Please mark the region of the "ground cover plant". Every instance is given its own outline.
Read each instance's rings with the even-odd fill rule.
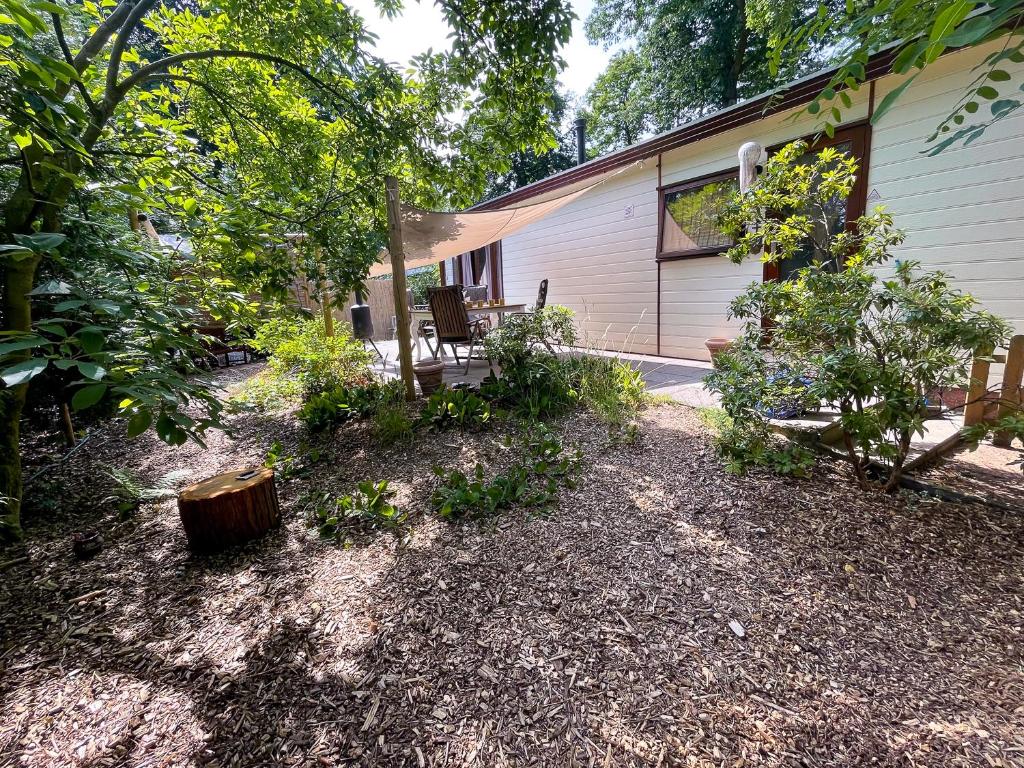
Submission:
[[[754,284],[730,304],[730,315],[743,321],[743,329],[733,348],[722,357],[706,384],[719,393],[731,423],[723,445],[732,466],[762,462],[771,451],[770,420],[784,412],[799,412],[804,406],[827,402],[838,408],[842,452],[862,485],[873,485],[872,462],[884,462],[883,489],[898,487],[913,435],[923,433],[929,392],[966,386],[976,350],[993,349],[1009,333],[1006,323],[980,308],[972,296],[951,287],[944,273],[922,271],[913,260],[893,260],[893,250],[904,237],[881,207],[860,218],[852,230],[836,227],[857,174],[856,161],[832,148],[810,154],[805,143],[796,141],[772,156],[756,186],[733,199],[720,220],[725,231],[737,239],[727,256],[738,263],[753,256],[774,264],[801,257],[804,261],[789,279]],[[803,458],[783,455],[769,461],[784,467],[803,466]]]
[[[612,427],[621,428],[634,420],[638,411],[648,400],[641,373],[622,360],[607,356],[576,354],[567,350],[578,342],[573,312],[565,307],[550,306],[536,312],[510,316],[502,325],[488,333],[484,343],[488,358],[502,367],[501,375],[489,375],[480,386],[481,395],[526,418],[534,420],[560,414],[575,406],[587,407]]]
[[[391,503],[395,491],[390,490],[386,479],[377,482],[365,481],[358,483],[355,490],[341,497],[332,497],[329,493],[315,494],[309,514],[310,525],[315,527],[322,538],[343,541],[349,534],[377,530],[397,530],[406,522],[408,515]]]
[[[420,424],[439,431],[451,428],[458,428],[461,432],[479,430],[485,428],[491,420],[492,415],[490,403],[468,387],[449,387],[445,386],[430,395],[421,412]]]

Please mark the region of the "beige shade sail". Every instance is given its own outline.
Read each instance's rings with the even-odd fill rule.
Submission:
[[[539,202],[486,211],[467,211],[451,213],[433,212],[402,204],[402,236],[407,270],[429,265],[485,246],[512,234],[566,206],[609,178],[626,169],[621,169],[583,187],[557,197]],[[387,251],[383,249],[377,262],[369,271],[369,277],[391,274],[392,269]]]

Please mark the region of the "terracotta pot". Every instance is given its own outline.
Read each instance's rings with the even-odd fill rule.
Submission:
[[[444,362],[440,360],[430,360],[416,363],[413,367],[414,373],[420,386],[423,395],[428,396],[441,387],[444,368]]]
[[[716,337],[705,340],[705,344],[710,354],[711,360],[714,365],[717,361],[717,358],[721,353],[729,351],[733,344],[733,340],[727,338]]]

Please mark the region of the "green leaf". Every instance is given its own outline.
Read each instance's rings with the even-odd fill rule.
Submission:
[[[43,371],[48,366],[48,361],[43,358],[34,358],[19,363],[6,369],[0,373],[0,379],[9,387],[13,387],[27,382]]]
[[[86,377],[97,381],[103,378],[106,374],[106,370],[98,364],[85,361],[76,361],[76,365],[79,371]]]
[[[102,383],[88,385],[77,390],[73,396],[71,402],[72,408],[76,411],[82,410],[90,407],[98,403],[103,397],[107,390],[107,385]]]
[[[976,92],[982,98],[989,100],[993,100],[999,97],[999,92],[994,88],[987,85],[983,85],[978,88]]]
[[[46,340],[37,336],[16,341],[0,344],[0,358],[12,352],[38,347],[46,344]]]
[[[75,333],[74,336],[78,341],[84,351],[90,354],[94,354],[98,352],[102,349],[105,342],[105,335],[102,330],[94,326],[86,326]]]
[[[877,106],[874,113],[871,118],[871,123],[874,124],[889,110],[902,94],[914,81],[917,77],[919,73],[915,73],[887,94]]]
[[[152,415],[149,411],[143,410],[138,411],[129,419],[127,427],[127,434],[129,438],[133,438],[145,432],[149,427],[152,422]]]
[[[32,144],[32,135],[29,133],[18,133],[13,136],[13,138],[19,149],[19,150],[23,150]]]
[[[1003,82],[1011,80],[1011,75],[1004,70],[992,70],[987,75],[988,79],[997,82]]]
[[[66,235],[59,233],[36,233],[31,235],[14,235],[15,241],[20,245],[36,253],[42,253],[54,250],[58,247],[66,240]]]

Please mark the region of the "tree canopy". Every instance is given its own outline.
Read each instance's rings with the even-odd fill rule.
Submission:
[[[125,238],[129,211],[140,211],[168,222],[191,239],[192,255],[160,278],[178,282],[177,304],[223,316],[214,295],[230,295],[236,312],[252,292],[278,295],[297,268],[318,275],[320,267],[342,287],[359,283],[385,239],[383,177],[392,173],[403,181],[403,198],[426,206],[464,205],[480,196],[490,174],[508,171],[511,152],[555,147],[548,121],[559,48],[569,38],[572,14],[564,1],[442,0],[439,5],[452,31],[451,51],[426,53],[400,73],[373,55],[366,21],[341,1],[224,0],[179,4],[134,0],[57,4],[43,0],[0,0],[0,128],[7,145],[0,162],[2,282],[0,368],[0,493],[7,523],[16,529],[21,485],[17,427],[29,380],[54,369],[80,374],[64,383],[71,394],[92,387],[72,404],[98,403],[116,391],[96,356],[116,354],[125,345],[124,328],[144,329],[123,317],[157,278],[150,247]],[[197,421],[183,411],[195,398],[169,370],[167,345],[145,338],[138,346],[149,363],[125,367],[117,387],[131,387],[132,370],[146,370],[159,391],[139,390],[140,396],[118,396],[117,407],[137,424],[163,424],[161,436],[175,442],[215,422],[214,412]],[[117,272],[125,259],[144,266],[128,271],[125,302],[94,306],[104,322],[77,316],[42,328],[33,312],[40,277],[56,276],[68,291],[91,291],[73,310],[91,307],[104,287],[83,279],[83,251],[101,261],[88,267],[95,280]],[[401,3],[384,0],[378,6],[388,14],[401,13]],[[189,289],[184,273],[204,276]],[[82,251],[83,238],[104,247]]]
[[[747,23],[753,13],[776,25],[780,14],[797,26],[817,12],[817,3],[791,2],[780,7],[737,0],[598,0],[585,26],[589,40],[609,46],[627,42],[634,46],[616,54],[587,96],[588,107],[595,117],[595,132],[602,137],[602,150],[618,148],[639,138],[636,133],[660,132],[775,87],[779,83],[815,69],[822,64],[825,48],[834,39],[829,29],[818,29],[808,36],[799,56],[779,60],[773,70],[768,61],[769,35],[759,26]]]

